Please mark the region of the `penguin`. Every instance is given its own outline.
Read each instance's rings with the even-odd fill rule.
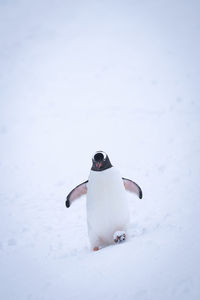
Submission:
[[[140,199],[142,199],[142,191],[138,184],[129,179],[122,177],[117,169],[112,165],[108,156],[104,151],[97,151],[92,158],[92,165],[88,180],[75,187],[66,197],[66,207],[69,208],[72,202],[83,195],[87,194],[87,199],[86,203],[88,232],[91,248],[96,251],[106,246],[116,243],[120,243],[126,240],[126,234],[129,221],[129,213],[128,202],[126,196],[126,190],[137,194]]]

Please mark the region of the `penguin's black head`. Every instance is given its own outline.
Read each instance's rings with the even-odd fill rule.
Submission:
[[[93,162],[91,170],[96,171],[102,171],[112,167],[112,163],[111,165],[108,155],[105,152],[101,151],[97,151],[94,155],[92,159],[92,164]]]

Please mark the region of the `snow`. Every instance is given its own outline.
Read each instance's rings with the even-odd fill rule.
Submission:
[[[0,298],[8,300],[100,299],[171,300],[195,300],[200,298],[200,281],[199,258],[200,249],[199,192],[199,159],[200,141],[199,137],[200,119],[199,82],[200,76],[199,1],[176,0],[112,1],[29,1],[0,1],[0,180],[1,184],[0,195]],[[144,196],[142,200],[127,192],[131,215],[129,239],[124,243],[107,247],[96,252],[90,252],[87,234],[85,204],[85,196],[75,202],[69,209],[65,208],[65,197],[71,189],[88,178],[93,153],[98,150],[104,150],[124,177],[132,179],[141,186]]]

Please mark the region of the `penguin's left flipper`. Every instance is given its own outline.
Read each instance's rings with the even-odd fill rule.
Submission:
[[[124,182],[125,189],[129,191],[137,194],[140,199],[142,199],[143,196],[141,188],[136,183],[131,180],[126,178],[122,178],[123,180],[123,184]]]
[[[88,180],[84,182],[75,187],[71,192],[67,195],[65,205],[66,203],[66,207],[69,208],[70,206],[72,201],[75,200],[83,195],[87,193],[87,186]]]

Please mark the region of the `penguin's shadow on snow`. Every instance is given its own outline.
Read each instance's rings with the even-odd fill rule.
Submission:
[[[129,239],[142,236],[148,233],[148,229],[146,227],[138,225],[136,222],[132,222],[134,223],[130,223],[128,230],[129,235]]]

